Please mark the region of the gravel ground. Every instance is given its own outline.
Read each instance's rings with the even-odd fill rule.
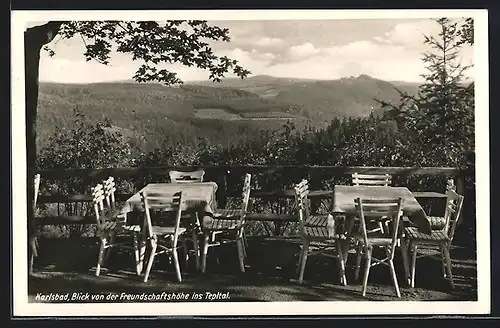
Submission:
[[[417,263],[416,286],[412,289],[405,287],[401,259],[396,256],[395,263],[400,285],[402,297],[397,299],[387,266],[379,266],[372,268],[366,297],[361,296],[361,283],[354,280],[354,257],[350,256],[347,268],[348,286],[341,286],[338,280],[338,269],[335,259],[322,256],[312,256],[308,258],[303,285],[299,284],[293,280],[300,245],[297,241],[266,238],[250,239],[246,272],[240,273],[238,267],[237,253],[234,246],[226,245],[216,248],[209,255],[207,272],[203,275],[194,271],[192,262],[188,268],[182,267],[183,283],[178,283],[175,279],[174,269],[165,255],[158,256],[149,280],[146,284],[133,271],[133,258],[131,254],[117,252],[111,257],[107,269],[103,270],[101,276],[95,278],[93,270],[97,257],[98,245],[95,239],[85,238],[72,239],[40,239],[40,255],[37,259],[35,273],[29,278],[29,300],[34,301],[38,293],[114,293],[118,295],[122,293],[136,294],[147,293],[183,293],[188,294],[212,292],[227,295],[231,301],[348,301],[385,300],[396,301],[477,300],[476,260],[474,251],[459,247],[454,247],[452,253],[455,290],[451,289],[447,280],[441,277],[441,266],[439,262],[431,259],[419,259]]]

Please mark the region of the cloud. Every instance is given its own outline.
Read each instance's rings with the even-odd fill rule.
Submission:
[[[347,76],[356,76],[362,74],[367,74],[379,79],[390,80],[419,81],[419,76],[425,69],[422,64],[419,53],[405,49],[406,47],[389,44],[380,44],[370,41],[364,40],[331,47],[316,47],[311,43],[305,43],[292,46],[287,49],[282,56],[278,53],[262,52],[257,49],[247,51],[240,48],[222,51],[218,55],[225,55],[231,58],[238,60],[240,64],[251,71],[253,75],[267,74],[279,77],[288,77],[322,79],[328,80],[341,78]]]
[[[272,46],[281,45],[283,42],[283,40],[279,38],[266,37],[262,37],[260,38],[254,39],[249,42],[251,44],[260,47],[268,47]]]
[[[71,83],[81,83],[98,82],[113,81],[131,79],[138,67],[134,62],[127,65],[112,65],[107,66],[94,61],[87,62],[84,60],[71,60],[62,58],[43,56],[41,59],[39,77],[40,81],[45,81]]]
[[[331,54],[307,58],[300,61],[277,64],[267,68],[267,74],[285,77],[313,78],[318,79],[336,79],[348,76],[356,76],[360,74],[367,74],[379,79],[390,80],[418,81],[420,75],[424,69],[420,61],[408,60],[404,57],[397,57],[375,58],[368,56],[364,58],[357,58],[339,57]]]
[[[402,23],[398,24],[391,30],[383,35],[383,41],[394,44],[412,46],[423,46],[424,35],[437,35],[439,31],[439,26],[432,20],[428,19],[409,23]]]
[[[304,44],[293,46],[288,49],[288,55],[292,58],[301,58],[306,57],[317,54],[321,51],[317,49],[316,49],[314,45],[310,43],[304,43]]]
[[[283,39],[275,37],[261,36],[245,36],[241,37],[232,38],[229,43],[211,42],[210,44],[214,50],[230,50],[236,47],[248,51],[255,49],[266,52],[277,52],[281,51],[285,47],[287,47],[287,43]]]
[[[293,37],[275,36],[274,32],[264,36],[247,35],[224,44],[225,48],[214,48],[215,53],[220,56],[227,56],[238,61],[240,65],[251,71],[253,75],[265,74],[283,77],[291,77],[323,79],[332,79],[363,74],[386,80],[421,81],[420,75],[426,71],[421,59],[422,53],[429,48],[422,44],[421,33],[436,34],[436,23],[428,19],[397,24],[375,36],[371,35],[362,40],[361,36],[367,33],[359,33],[358,39],[340,43],[297,40]],[[57,45],[56,56],[52,59],[43,54],[40,69],[40,80],[51,81],[80,83],[131,79],[140,63],[132,62],[129,57],[122,54],[113,54],[110,66],[104,66],[95,62],[85,62],[82,57],[83,49],[81,44],[66,43],[62,41]],[[207,71],[175,64],[167,67],[185,81],[206,79],[210,76]],[[464,48],[462,54],[463,64],[472,64],[473,48]]]

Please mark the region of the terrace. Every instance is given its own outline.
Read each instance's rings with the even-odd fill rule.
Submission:
[[[204,293],[208,291],[228,293],[231,301],[266,301],[327,300],[331,301],[396,300],[406,301],[429,300],[477,300],[477,280],[474,229],[474,210],[473,169],[402,167],[384,167],[278,166],[256,166],[157,167],[59,170],[40,171],[42,181],[37,202],[38,212],[37,216],[39,253],[28,285],[30,300],[35,301],[38,293],[62,292],[115,293]],[[297,282],[297,267],[301,250],[301,239],[297,212],[293,211],[294,194],[289,191],[304,178],[309,181],[312,213],[329,213],[334,201],[334,186],[350,184],[351,173],[376,174],[389,174],[392,178],[392,186],[407,187],[428,216],[443,216],[446,197],[446,181],[453,178],[458,194],[465,196],[461,219],[450,251],[454,285],[452,289],[443,275],[440,262],[430,258],[419,259],[416,266],[415,286],[411,288],[405,283],[404,262],[398,251],[393,261],[401,292],[401,298],[396,297],[388,268],[377,266],[371,269],[366,296],[361,293],[361,279],[354,279],[356,256],[353,246],[349,250],[345,269],[348,285],[343,285],[338,278],[339,265],[336,260],[320,255],[312,255],[308,258],[302,284]],[[115,250],[98,277],[94,276],[99,250],[99,238],[94,235],[96,219],[92,214],[90,187],[112,175],[117,183],[116,199],[118,208],[149,183],[168,182],[168,172],[172,170],[187,171],[201,168],[206,172],[204,180],[217,183],[216,200],[217,208],[239,208],[243,176],[247,173],[253,174],[245,231],[248,241],[244,272],[239,271],[237,246],[229,244],[210,249],[205,274],[196,269],[193,256],[186,265],[181,262],[182,282],[177,281],[173,263],[165,256],[157,256],[147,283],[135,272],[133,255],[125,250]]]

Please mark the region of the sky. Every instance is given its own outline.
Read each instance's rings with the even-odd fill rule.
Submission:
[[[419,18],[413,19],[283,20],[209,21],[210,24],[229,28],[231,41],[213,43],[214,53],[238,60],[243,67],[251,71],[253,76],[262,74],[280,77],[321,79],[325,80],[365,74],[388,81],[421,82],[420,74],[425,73],[425,68],[421,60],[423,52],[429,50],[429,46],[423,44],[424,35],[438,35],[440,26],[431,19]],[[108,67],[94,61],[86,62],[83,55],[85,47],[81,39],[60,40],[56,37],[50,46],[57,54],[52,58],[43,50],[40,65],[40,81],[70,83],[87,83],[126,80],[131,79],[141,62],[133,61],[129,55],[113,53]],[[205,71],[174,64],[167,67],[185,81],[202,80],[208,79],[209,74]],[[464,47],[460,56],[463,64],[473,64],[473,47]]]

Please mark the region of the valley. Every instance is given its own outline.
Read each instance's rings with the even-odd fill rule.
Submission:
[[[280,78],[260,75],[243,79],[228,78],[219,83],[207,81],[192,81],[179,86],[169,87],[153,83],[138,84],[132,81],[121,81],[110,83],[78,84],[40,83],[39,99],[38,148],[46,146],[53,134],[71,128],[75,119],[73,112],[76,107],[91,122],[99,122],[109,118],[114,127],[114,131],[119,132],[137,147],[146,150],[161,146],[163,142],[195,144],[202,138],[212,142],[226,144],[242,139],[258,137],[260,132],[279,128],[287,121],[291,121],[299,129],[306,126],[323,127],[335,118],[360,117],[383,113],[377,99],[394,103],[398,103],[399,95],[396,87],[406,92],[415,93],[418,85],[410,83],[392,83],[376,79],[366,75],[327,81]]]

